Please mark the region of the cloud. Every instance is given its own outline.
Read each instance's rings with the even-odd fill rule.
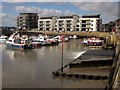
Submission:
[[[1,3],[0,5],[0,9],[1,11],[4,7]]]
[[[113,20],[118,18],[118,3],[116,2],[82,2],[76,3],[77,2],[73,3],[70,3],[76,6],[78,8],[83,11],[92,12],[93,13],[94,12],[100,14],[105,17],[107,18],[105,19]]]
[[[71,4],[75,6],[80,9],[80,10],[85,11],[89,13],[89,12],[93,13],[94,12],[98,13],[102,15],[102,18],[103,22],[110,21],[117,19],[118,15],[118,7],[117,3],[111,2],[103,2],[105,3],[101,2],[71,2]],[[29,7],[27,6],[23,6],[22,4],[22,6],[18,4],[19,5],[15,6],[15,11],[16,9],[17,13],[22,13],[27,12],[25,13],[29,12],[34,13],[38,13],[39,16],[44,16],[59,15],[57,16],[64,15],[71,15],[76,13],[69,11],[71,10],[63,10],[65,11],[54,9],[47,9],[33,6]],[[2,19],[2,25],[6,25],[11,26],[9,25],[13,26],[16,26],[16,16],[13,16],[9,14],[3,13],[1,14],[0,15],[0,19]],[[0,5],[0,9],[2,9],[5,7],[2,5]],[[61,3],[56,3],[59,4],[65,4],[62,2],[63,3],[59,2]],[[21,1],[25,1],[23,0],[18,0]],[[10,0],[6,0],[4,1],[8,1]],[[17,0],[13,0],[11,1],[15,1]],[[51,0],[53,1],[55,0]],[[82,14],[81,12],[80,14]]]
[[[20,6],[16,6],[15,9],[17,12],[34,12],[32,13],[38,12],[38,8],[36,7],[32,7],[34,6],[30,7]],[[39,8],[39,10],[40,10],[40,9]]]
[[[2,21],[2,23],[0,23],[1,25],[0,26],[15,26],[16,24],[16,16],[13,16],[9,14],[3,13],[1,15],[0,13],[0,18],[1,20],[0,21]]]
[[[112,10],[117,10],[117,4],[119,3],[109,2],[81,2],[79,3],[72,3],[76,6],[80,8],[79,9],[87,11],[100,11],[107,12],[107,13],[111,11]]]
[[[31,0],[2,0],[2,2],[29,2],[33,0]]]
[[[38,7],[30,6],[32,7],[20,6],[16,6],[15,9],[18,13],[38,13],[39,16],[44,16],[59,15],[71,15],[74,13],[68,10],[63,11],[59,10],[51,9],[42,9]],[[2,23],[0,23],[0,26],[16,26],[16,16],[14,16],[10,14],[5,13],[1,13],[0,16],[0,21],[2,21]]]
[[[120,0],[94,0],[96,1],[90,0],[5,0],[2,2],[118,2]]]
[[[70,11],[71,10],[60,11],[62,10],[50,9],[44,9],[37,7],[33,6],[29,7],[23,6],[16,6],[15,9],[18,13],[25,13],[23,12],[28,13],[37,13],[41,16],[46,16],[59,15],[72,15],[75,13]]]

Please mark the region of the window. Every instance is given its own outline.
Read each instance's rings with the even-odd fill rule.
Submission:
[[[46,28],[47,31],[49,31],[49,28]]]
[[[62,28],[59,28],[59,30],[62,30]]]
[[[85,27],[84,29],[83,27],[81,31],[86,31]]]
[[[71,20],[67,20],[67,23],[71,23]]]
[[[79,31],[78,27],[76,30],[77,31]]]
[[[86,21],[84,20],[82,20],[82,23],[86,23]]]
[[[67,28],[67,31],[70,31],[70,28]]]
[[[83,24],[82,27],[86,27],[87,26]]]
[[[71,27],[71,25],[67,25],[67,27]]]

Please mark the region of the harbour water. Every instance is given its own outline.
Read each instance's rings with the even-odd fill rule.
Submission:
[[[105,86],[107,82],[106,80],[96,80],[98,81],[90,80],[78,80],[61,78],[57,78],[57,79],[53,77],[52,72],[57,70],[61,67],[62,57],[61,52],[62,54],[61,47],[61,42],[59,45],[51,46],[45,46],[38,48],[30,50],[23,50],[25,51],[7,49],[5,46],[6,45],[0,45],[2,53],[2,88],[100,88]],[[80,39],[76,40],[72,40],[64,43],[64,59],[63,64],[65,65],[67,64],[76,58],[81,54],[81,52],[87,51],[89,49],[88,47],[81,44]]]

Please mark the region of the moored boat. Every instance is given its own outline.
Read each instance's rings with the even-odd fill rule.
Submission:
[[[48,37],[41,35],[39,35],[39,36],[33,39],[32,40],[32,44],[35,46],[42,46],[51,45],[58,44],[58,42],[53,38],[51,38],[47,36]]]
[[[47,43],[45,37],[41,35],[40,35],[37,37],[32,39],[32,44],[35,46],[42,46],[47,45]]]
[[[90,46],[102,46],[104,41],[102,40],[100,40],[100,38],[93,37],[91,38],[86,38],[88,39],[84,38],[82,42],[82,43],[87,45]]]
[[[87,44],[88,43],[88,39],[84,38],[82,42],[82,44]]]
[[[70,40],[68,36],[61,36],[59,35],[53,38],[60,43],[61,43],[63,39],[64,42],[68,42]]]
[[[32,43],[31,45],[31,40],[28,38],[23,39],[20,37],[18,32],[14,33],[10,36],[6,42],[6,46],[9,48],[14,49],[32,49],[33,47]]]
[[[3,35],[1,35],[0,38],[0,42],[1,44],[6,42],[7,38],[7,36]]]
[[[58,40],[53,37],[48,37],[46,40],[46,42],[50,44],[51,45],[55,45],[59,43]]]
[[[99,40],[101,39],[99,38],[91,37],[93,38],[88,38],[87,43],[88,46],[102,46],[103,44],[103,40]]]

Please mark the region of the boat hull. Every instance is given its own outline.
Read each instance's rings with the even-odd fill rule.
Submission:
[[[3,39],[4,40],[0,40],[0,43],[5,43],[7,41]]]
[[[6,43],[6,45],[8,48],[15,49],[32,49],[33,47],[33,45],[32,44],[28,45],[23,45],[19,44],[18,46],[18,44],[14,44]]]
[[[41,42],[32,42],[32,45],[35,47],[41,47]]]
[[[102,46],[102,42],[88,42],[87,45],[90,46]]]

